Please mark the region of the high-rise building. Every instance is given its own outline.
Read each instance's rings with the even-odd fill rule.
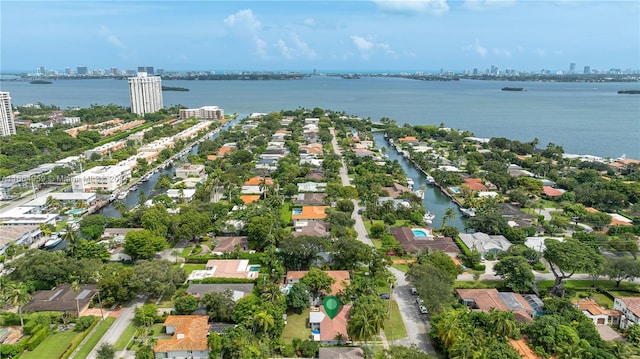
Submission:
[[[571,74],[575,74],[576,64],[574,63],[570,63],[569,73]]]
[[[139,72],[137,76],[128,79],[130,93],[131,107],[131,112],[139,115],[143,115],[149,113],[153,113],[163,108],[162,90],[161,79],[159,76],[147,76],[147,72]]]
[[[12,109],[10,93],[8,92],[0,92],[0,137],[12,135],[16,134],[15,126]]]
[[[584,66],[583,74],[590,74],[591,72],[590,66]]]
[[[88,68],[85,66],[79,66],[81,67],[77,67],[77,74],[80,75],[87,75],[88,73]]]
[[[152,66],[138,66],[138,72],[144,72],[148,74],[146,75],[153,75],[154,73],[154,67]]]
[[[37,74],[42,75],[46,75],[46,68],[43,66],[41,66],[37,68]]]

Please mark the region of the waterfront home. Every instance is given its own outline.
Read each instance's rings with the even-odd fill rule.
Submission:
[[[168,197],[172,198],[175,201],[190,202],[193,200],[196,190],[197,189],[169,189],[166,193]]]
[[[451,238],[447,237],[434,237],[430,229],[426,228],[419,228],[397,227],[391,229],[391,233],[394,237],[403,247],[408,252],[412,252],[423,251],[427,248],[444,252],[450,256],[455,257],[462,252]]]
[[[487,253],[496,254],[507,250],[512,244],[502,235],[490,235],[480,232],[473,233],[460,233],[459,237],[469,249],[476,249],[482,256],[486,256]]]
[[[18,245],[27,245],[38,242],[43,236],[43,234],[38,225],[22,225],[8,226],[0,225],[0,255],[4,255],[6,247],[11,243]]]
[[[1,214],[0,215],[0,226],[17,226],[26,226],[33,225],[37,226],[49,224],[55,225],[59,215],[57,214],[36,214],[32,213],[33,209],[32,207],[16,207]]]
[[[623,313],[620,323],[620,328],[625,329],[634,324],[640,324],[640,297],[616,297],[614,300],[614,310],[617,310]]]
[[[220,121],[224,119],[224,110],[216,106],[203,106],[199,108],[187,109],[180,109],[179,118],[183,120],[188,118],[193,117],[199,120],[207,120]]]
[[[466,187],[472,191],[487,191],[488,187],[487,186],[483,184],[483,180],[479,178],[468,178],[464,179],[464,184],[460,185]]]
[[[492,309],[500,311],[512,311],[517,321],[525,323],[533,322],[533,318],[536,314],[536,311],[523,296],[517,293],[509,292],[499,292],[493,289],[456,289],[455,291],[463,303],[470,308],[487,312]]]
[[[156,344],[153,349],[156,358],[180,358],[203,359],[209,358],[208,336],[210,327],[208,321],[208,316],[204,315],[170,315],[164,322],[165,332],[172,337],[164,340],[164,338],[158,339]]]
[[[377,201],[378,205],[382,205],[386,202],[392,202],[394,210],[398,210],[400,207],[411,208],[411,204],[408,200],[402,199],[395,199],[391,197],[379,197]]]
[[[40,290],[35,292],[32,296],[31,300],[22,308],[23,312],[28,313],[49,311],[68,312],[77,314],[79,309],[80,314],[88,308],[90,302],[97,293],[97,284],[81,284],[77,292],[72,289],[70,284],[61,284],[49,290]]]
[[[175,168],[175,177],[177,178],[184,179],[192,177],[199,178],[206,178],[205,166],[200,164],[193,164],[187,163],[183,165]]]
[[[576,300],[572,302],[576,308],[583,312],[582,313],[593,321],[594,325],[608,325],[618,327],[620,323],[623,313],[619,310],[614,310],[604,309],[591,298]]]
[[[125,165],[118,164],[113,166],[97,166],[85,171],[80,174],[75,176],[71,179],[73,192],[92,192],[98,190],[111,192],[127,182],[131,177],[131,168]]]
[[[349,341],[347,330],[347,326],[349,311],[352,307],[349,305],[343,305],[338,311],[335,317],[331,319],[326,312],[323,306],[316,307],[312,307],[309,316],[309,324],[311,328],[312,337],[313,341],[319,342],[324,345],[338,345],[345,341]],[[337,336],[341,336],[343,340],[336,340]]]
[[[396,182],[394,182],[392,186],[386,187],[382,187],[381,189],[385,191],[387,191],[389,197],[393,198],[397,198],[403,194],[407,192],[411,192],[411,189],[405,186],[401,185]]]

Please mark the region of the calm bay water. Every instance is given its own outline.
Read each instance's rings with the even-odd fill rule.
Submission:
[[[542,147],[551,142],[563,146],[567,153],[590,154],[614,158],[624,154],[633,158],[640,158],[640,95],[617,95],[618,89],[639,89],[638,83],[529,83],[467,80],[447,82],[433,82],[387,78],[366,78],[352,80],[330,77],[311,77],[296,81],[163,81],[164,85],[190,88],[190,92],[164,92],[164,106],[179,104],[191,107],[217,105],[229,113],[269,112],[289,109],[318,107],[344,112],[377,121],[384,116],[394,119],[399,123],[440,125],[470,131],[479,137],[504,137],[526,141],[538,138]],[[127,80],[58,80],[50,85],[33,85],[26,82],[0,82],[0,89],[11,92],[12,102],[17,105],[39,102],[56,105],[62,108],[100,104],[129,105]],[[499,90],[504,86],[523,87],[528,91],[520,92],[507,92]]]

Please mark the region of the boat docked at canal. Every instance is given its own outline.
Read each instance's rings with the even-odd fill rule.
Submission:
[[[435,178],[430,175],[426,175],[426,183],[430,185],[434,185],[435,183]]]
[[[465,217],[474,217],[476,216],[476,212],[475,209],[471,208],[460,208],[460,210]]]
[[[124,200],[127,196],[129,192],[130,191],[126,190],[124,191],[119,193],[117,197],[118,200]]]
[[[423,217],[423,222],[426,224],[431,224],[435,218],[435,214],[434,214],[430,212],[426,212],[424,216]]]
[[[63,239],[61,234],[57,234],[53,236],[52,237],[52,238],[47,241],[43,246],[44,249],[50,249],[55,247],[60,243],[61,243]]]

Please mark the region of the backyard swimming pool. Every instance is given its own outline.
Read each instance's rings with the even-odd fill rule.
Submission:
[[[293,208],[292,213],[294,215],[298,215],[302,214],[302,208]]]
[[[420,229],[412,229],[412,231],[415,237],[427,237],[428,235],[426,230]]]

